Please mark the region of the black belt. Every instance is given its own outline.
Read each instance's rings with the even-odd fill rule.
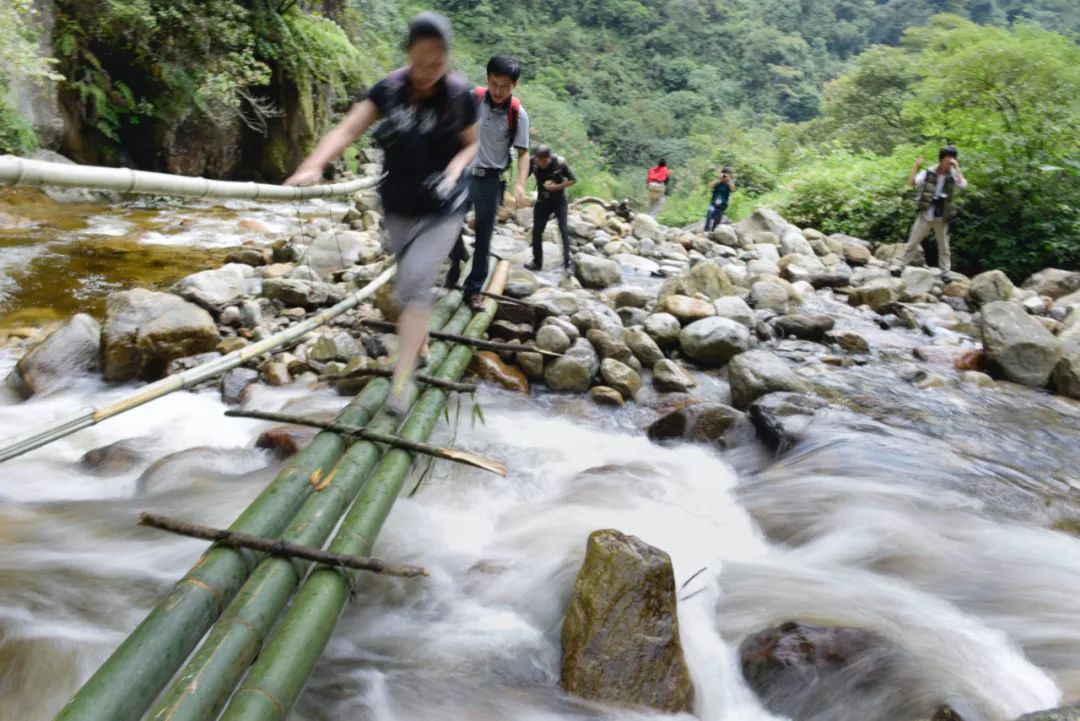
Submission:
[[[481,178],[490,177],[496,177],[501,176],[504,171],[502,168],[491,168],[477,167],[472,170],[472,176]]]

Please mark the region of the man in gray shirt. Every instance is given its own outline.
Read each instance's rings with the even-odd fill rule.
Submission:
[[[525,187],[529,174],[528,150],[529,122],[527,113],[513,93],[520,76],[520,63],[512,57],[499,55],[491,58],[487,66],[487,88],[476,88],[475,94],[478,104],[479,151],[470,171],[470,198],[475,211],[475,240],[472,269],[464,284],[466,302],[475,309],[482,309],[482,298],[478,294],[487,276],[491,239],[503,190],[501,177],[511,161],[511,151],[515,152],[518,160],[518,172],[514,198],[519,207],[525,207]],[[458,259],[452,255],[452,274]],[[455,253],[462,255],[459,247]]]

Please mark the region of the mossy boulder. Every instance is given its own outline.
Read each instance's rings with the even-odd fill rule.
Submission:
[[[578,576],[562,630],[563,655],[560,684],[567,692],[587,699],[630,706],[643,706],[669,713],[692,712],[694,692],[679,637],[673,568],[669,555],[638,539],[615,530],[597,530],[589,536],[584,564]]]

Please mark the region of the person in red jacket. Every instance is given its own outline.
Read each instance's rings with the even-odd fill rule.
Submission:
[[[659,213],[663,206],[670,182],[670,173],[665,159],[660,159],[656,165],[648,170],[646,182],[650,204],[648,214],[654,217]]]

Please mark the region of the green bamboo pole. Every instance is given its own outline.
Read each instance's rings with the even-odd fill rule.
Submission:
[[[198,721],[214,718],[259,650],[266,635],[292,595],[308,565],[271,555],[261,562],[202,644],[151,711],[149,718],[159,721]],[[332,479],[325,488],[309,497],[282,537],[289,542],[321,547],[381,457],[381,450],[371,441],[353,443],[332,471]],[[450,351],[448,343],[433,343],[430,347],[428,362],[431,368],[440,368]],[[472,313],[463,305],[445,327],[457,333],[464,329]],[[389,381],[379,377],[364,389],[384,401],[389,391]],[[392,432],[398,423],[384,414],[368,427],[375,431]]]
[[[86,683],[58,715],[56,721],[138,721],[174,673],[244,583],[258,557],[251,551],[215,545],[211,547]],[[268,537],[279,536],[313,489],[312,478],[318,482],[344,453],[345,443],[338,435],[322,431],[280,471],[277,477],[230,526],[230,530]],[[360,425],[367,423],[385,400],[385,388],[373,387],[370,393],[366,388],[336,417],[341,423]],[[447,294],[433,311],[432,327],[442,327],[461,302],[461,293]]]
[[[313,570],[284,615],[247,677],[233,696],[222,717],[222,721],[283,721],[309,678],[329,639],[355,581],[355,574],[321,566]],[[367,555],[400,492],[413,460],[412,454],[400,449],[391,449],[384,457],[358,496],[330,547],[333,552]],[[447,392],[430,386],[421,396],[398,435],[423,442],[429,437],[446,402]],[[447,380],[455,380],[464,372],[472,356],[471,347],[456,344],[436,375]],[[466,335],[477,336],[485,332],[494,317],[495,303],[489,300],[483,312],[476,315],[465,330]],[[508,273],[508,264],[501,261],[493,277],[491,292],[500,293]]]

